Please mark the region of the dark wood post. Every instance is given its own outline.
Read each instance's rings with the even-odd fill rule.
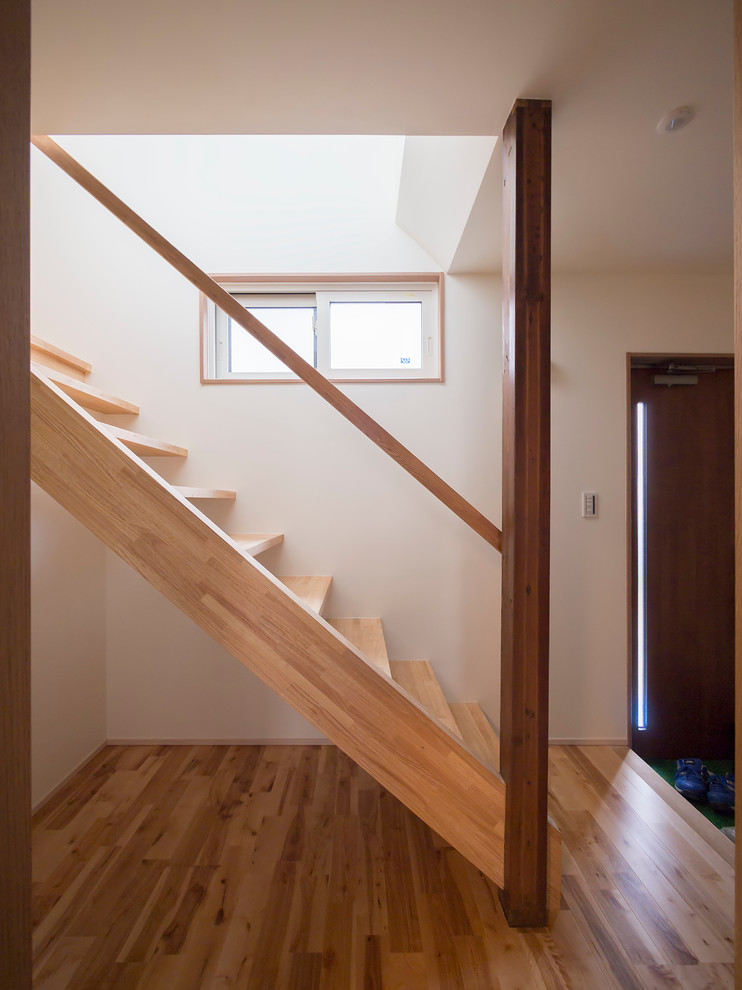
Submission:
[[[547,922],[547,826],[550,504],[550,320],[551,102],[519,99],[514,107],[503,131],[504,190],[503,309],[504,362],[503,373],[503,525],[501,677],[501,768],[507,787],[505,835],[505,882],[501,897],[508,923],[513,926],[539,926]]]
[[[742,759],[742,0],[734,0],[734,119],[733,123],[734,213],[734,313],[735,335],[735,557],[736,587],[735,681],[736,685],[735,746],[737,763]],[[735,986],[742,986],[742,841],[736,845],[735,862]]]
[[[0,465],[3,471],[0,492],[0,986],[5,990],[31,990],[30,832],[30,574],[29,355],[29,193],[30,77],[30,0],[6,0],[0,16],[0,216]]]

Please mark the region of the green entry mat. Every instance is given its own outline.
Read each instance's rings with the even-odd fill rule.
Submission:
[[[700,812],[719,829],[734,825],[734,812],[728,814],[717,812],[704,802],[699,803],[689,801],[689,803]],[[646,761],[661,777],[674,787],[674,777],[677,767],[677,760],[655,760],[653,761]],[[730,760],[712,760],[704,761],[709,772],[723,777],[734,768],[734,762]]]

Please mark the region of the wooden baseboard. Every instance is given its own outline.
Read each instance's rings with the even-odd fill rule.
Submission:
[[[549,746],[628,746],[628,740],[625,738],[601,738],[597,739],[587,738],[549,738]]]
[[[110,738],[100,744],[71,771],[46,795],[32,807],[32,814],[36,814],[81,770],[108,745],[126,746],[145,745],[184,745],[280,746],[335,745],[326,737],[274,738],[122,738]],[[561,746],[595,746],[599,745],[610,746],[627,746],[626,740],[616,739],[551,739],[548,745]]]
[[[109,744],[106,740],[99,745],[87,756],[69,773],[46,795],[38,802],[32,806],[32,816],[38,812],[64,788],[74,776],[78,773]]]
[[[142,745],[156,746],[165,745],[173,746],[180,745],[188,746],[207,745],[250,746],[280,746],[335,745],[325,737],[308,737],[306,738],[193,738],[189,739],[177,738],[119,738],[109,739],[105,745],[129,746]]]

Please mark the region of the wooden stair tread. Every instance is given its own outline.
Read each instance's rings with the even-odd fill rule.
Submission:
[[[279,578],[308,608],[322,616],[332,582],[332,576],[283,576]]]
[[[187,449],[171,443],[146,436],[108,424],[103,424],[108,432],[118,439],[134,453],[140,456],[152,456],[187,457],[188,453]]]
[[[407,661],[390,661],[391,676],[432,715],[455,735],[461,738],[461,733],[430,662],[426,660],[411,660]]]
[[[237,534],[229,536],[239,547],[244,552],[254,556],[263,552],[273,547],[281,545],[284,541],[284,534]]]
[[[500,762],[500,741],[498,736],[480,705],[475,702],[452,702],[449,707],[458,726],[461,736],[473,752],[484,762],[499,772]]]
[[[112,414],[123,414],[138,415],[140,410],[137,405],[115,396],[103,392],[78,379],[51,368],[32,362],[32,368],[49,379],[82,407],[91,411]]]
[[[54,345],[32,334],[30,340],[31,353],[34,361],[49,368],[63,372],[70,376],[83,381],[92,370],[92,365]]]
[[[331,626],[354,645],[368,660],[385,673],[391,676],[391,672],[387,652],[383,631],[382,620],[378,618],[366,618],[355,617],[351,618],[335,618],[327,620]]]
[[[236,500],[236,491],[184,486],[171,486],[183,497],[190,500],[204,499],[225,500]]]

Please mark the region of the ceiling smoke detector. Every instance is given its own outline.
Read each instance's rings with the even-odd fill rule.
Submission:
[[[691,122],[695,115],[694,109],[689,106],[683,106],[675,109],[664,115],[659,122],[657,126],[657,132],[661,134],[672,133],[681,129]]]

